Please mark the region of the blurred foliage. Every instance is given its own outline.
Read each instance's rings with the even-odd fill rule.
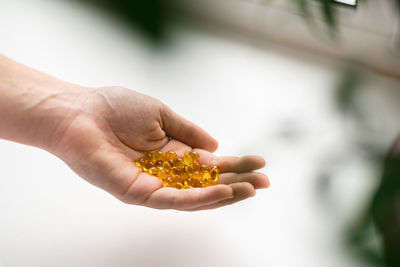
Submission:
[[[348,235],[347,240],[351,250],[367,263],[373,266],[377,266],[396,267],[400,266],[400,134],[389,154],[383,158],[383,170],[381,180],[379,186],[366,210],[363,215],[359,220],[352,228]],[[377,231],[381,239],[382,247],[374,246],[373,241]]]
[[[176,18],[183,15],[179,5],[182,1],[170,0],[79,0],[79,2],[85,2],[104,9],[106,11],[113,14],[127,23],[131,26],[140,30],[147,38],[155,43],[163,42],[166,39],[170,23]],[[311,26],[315,25],[315,16],[314,8],[316,3],[323,18],[327,25],[327,29],[331,36],[334,37],[339,27],[339,22],[337,10],[339,3],[332,0],[287,0],[292,2],[297,6],[304,18]],[[400,13],[400,0],[387,0],[396,3]],[[357,0],[358,4],[362,4],[373,0]]]
[[[335,38],[337,31],[339,28],[339,20],[338,16],[337,7],[341,5],[350,8],[357,8],[358,5],[365,4],[369,1],[374,1],[372,0],[357,0],[357,6],[354,7],[345,4],[341,4],[333,0],[292,0],[298,8],[302,14],[304,18],[309,24],[309,25],[314,28],[316,19],[313,11],[313,7],[318,1],[319,5],[319,10],[322,17],[328,27],[327,29],[331,37]],[[387,0],[393,2],[394,6],[398,9],[400,16],[400,0]]]
[[[379,185],[370,202],[362,215],[346,234],[347,245],[351,251],[366,263],[372,266],[400,267],[400,134],[391,151],[386,155],[380,150],[375,149],[370,149],[374,140],[361,144],[363,151],[368,151],[370,157],[379,165],[383,167]],[[362,92],[363,85],[368,82],[368,75],[364,72],[361,66],[352,65],[343,69],[336,87],[336,100],[338,108],[344,115],[351,116],[361,125],[366,122],[362,109],[360,109],[356,101]],[[376,244],[375,240],[377,236],[381,239],[381,244]],[[364,136],[357,136],[361,140]]]
[[[383,173],[380,185],[371,204],[370,214],[373,218],[377,228],[381,234],[383,243],[383,258],[386,265],[391,267],[400,266],[400,136],[399,136],[392,150],[385,159]]]
[[[161,43],[167,38],[167,30],[172,17],[170,14],[171,7],[173,6],[173,0],[79,0],[79,2],[85,2],[94,6],[105,10],[124,22],[130,27],[138,29],[142,34],[155,44]]]

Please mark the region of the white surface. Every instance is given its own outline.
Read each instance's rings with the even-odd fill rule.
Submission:
[[[357,209],[373,184],[374,174],[361,155],[353,151],[345,123],[335,111],[332,98],[336,69],[330,62],[311,60],[295,54],[285,55],[274,49],[263,51],[245,43],[237,43],[201,32],[178,30],[173,44],[162,52],[147,48],[146,44],[128,29],[89,9],[66,1],[0,1],[0,53],[68,81],[94,86],[122,85],[154,96],[164,101],[178,112],[205,128],[221,142],[217,154],[260,154],[269,164],[264,170],[271,178],[272,188],[258,192],[256,197],[232,206],[216,210],[193,213],[155,210],[122,204],[111,196],[81,180],[59,160],[46,152],[6,141],[0,141],[0,266],[268,266],[272,267],[313,266],[358,266],[353,260],[343,255],[340,245],[342,227]],[[315,176],[326,160],[326,154],[333,154],[341,171],[337,172],[333,186],[334,206],[326,206],[315,194]],[[391,125],[382,137],[382,144],[387,147],[398,126],[393,123],[397,110],[393,110],[381,122],[383,126]],[[371,84],[392,90],[397,84],[377,77]],[[381,102],[384,107],[391,107],[390,102],[379,95],[373,98],[374,107]],[[283,138],[281,132],[298,133],[298,138]]]

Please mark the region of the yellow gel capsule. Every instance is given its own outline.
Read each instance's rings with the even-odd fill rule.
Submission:
[[[139,168],[141,168],[141,164],[139,160],[139,159],[135,161],[135,166]]]
[[[191,158],[193,162],[198,161],[200,156],[199,155],[197,152],[192,151],[188,153]]]
[[[191,184],[191,186],[196,188],[200,188],[204,187],[204,186],[203,182],[197,179],[192,179]]]
[[[173,167],[171,170],[171,176],[175,177],[176,176],[180,176],[182,174],[182,170],[181,169],[177,167]]]
[[[193,162],[193,160],[189,153],[185,153],[182,158],[185,164],[187,165],[191,165]]]
[[[204,171],[203,170],[202,175],[203,180],[206,180],[207,181],[211,179],[211,176],[209,172],[208,171]]]
[[[164,171],[160,171],[160,173],[159,171],[157,177],[162,181],[164,181],[169,175],[168,173]]]
[[[179,168],[182,169],[185,167],[185,164],[183,160],[179,158],[177,159],[173,162],[175,164],[173,164],[174,166]]]
[[[141,167],[142,167],[146,164],[146,160],[142,157],[138,159],[138,163],[139,162]]]
[[[154,167],[154,163],[150,161],[151,162],[146,162],[146,164],[144,166],[144,170],[147,171],[151,168]]]
[[[192,188],[190,185],[184,184],[182,188],[183,189],[188,189]]]
[[[170,160],[173,161],[177,159],[177,155],[176,153],[171,151],[167,151],[164,155],[164,159],[166,160]]]
[[[155,163],[157,161],[161,161],[163,159],[164,153],[160,151],[156,151],[154,152],[153,153],[152,159]]]
[[[201,165],[200,167],[200,171],[203,172],[208,172],[210,169],[210,167],[206,165]]]
[[[144,155],[143,158],[146,162],[151,161],[152,161],[153,157],[153,154],[152,153],[148,153]]]
[[[184,183],[185,186],[190,186],[191,188],[192,184],[193,178],[189,178],[185,180]]]
[[[199,179],[198,180],[202,179],[202,176],[200,172],[198,171],[194,171],[192,176],[194,180],[195,179]]]
[[[168,162],[164,162],[162,166],[163,170],[167,172],[168,174],[171,170],[171,164]]]
[[[190,178],[193,174],[194,170],[192,166],[189,165],[185,167],[185,170],[186,172],[189,176]]]
[[[220,169],[218,167],[214,166],[210,171],[211,180],[214,181],[218,181],[219,176],[220,172]]]
[[[152,167],[149,169],[149,173],[152,175],[157,176],[157,175],[159,171],[157,167]]]
[[[194,171],[200,171],[200,164],[197,162],[193,162],[193,164],[191,166],[193,167]]]
[[[182,182],[190,177],[186,172],[182,170],[182,172],[181,176]]]
[[[162,167],[163,163],[163,161],[159,160],[160,161],[156,161],[154,164],[155,167]]]

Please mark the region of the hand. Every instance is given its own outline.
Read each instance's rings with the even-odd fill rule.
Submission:
[[[52,142],[48,149],[67,163],[76,173],[89,182],[107,191],[125,203],[134,204],[160,209],[173,209],[190,211],[216,208],[236,202],[255,195],[255,189],[269,187],[269,180],[264,174],[252,172],[266,165],[264,160],[258,156],[232,157],[217,157],[211,153],[217,148],[217,141],[200,128],[192,123],[181,117],[159,101],[148,96],[121,87],[108,87],[91,90],[83,90],[75,96],[71,110],[65,111],[66,117],[58,126],[53,135]],[[200,163],[210,165],[217,165],[221,168],[220,184],[212,187],[181,190],[166,187],[155,177],[143,172],[135,166],[134,161],[146,152],[151,150],[174,151],[181,157],[183,153],[193,150],[200,154]]]

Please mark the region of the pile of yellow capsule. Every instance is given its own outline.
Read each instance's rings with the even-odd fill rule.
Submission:
[[[189,152],[184,154],[182,158],[178,158],[177,153],[170,151],[166,152],[157,151],[148,153],[136,160],[135,165],[140,168],[145,172],[157,177],[162,181],[164,187],[173,187],[178,189],[199,188],[215,185],[219,183],[219,177],[220,169],[216,166],[210,167],[206,165],[200,165],[199,160],[199,154],[195,152]]]

